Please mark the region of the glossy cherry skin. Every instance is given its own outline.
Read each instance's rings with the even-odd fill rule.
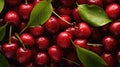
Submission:
[[[71,15],[72,10],[70,9],[72,8],[64,7],[60,7],[58,10],[60,15]]]
[[[77,3],[80,4],[87,4],[87,0],[77,0]]]
[[[48,38],[46,37],[38,37],[36,41],[36,45],[39,49],[43,50],[47,49],[50,45],[50,42]]]
[[[120,63],[120,50],[118,50],[116,56],[117,58],[117,62]]]
[[[31,4],[21,4],[19,7],[19,13],[20,17],[24,20],[28,20],[30,16],[30,14],[33,8],[33,5]]]
[[[34,57],[35,63],[38,65],[44,65],[48,63],[49,59],[47,54],[43,52],[41,52],[37,53]]]
[[[21,47],[17,49],[16,56],[16,60],[20,63],[26,63],[31,59],[32,55],[32,53],[30,49],[25,49]]]
[[[103,7],[103,3],[102,0],[88,0],[87,3],[89,4],[93,4],[97,5],[101,7]]]
[[[108,65],[105,67],[115,67],[115,60],[112,54],[108,53],[103,53],[101,56],[103,59]]]
[[[59,1],[63,4],[62,5],[67,7],[72,6],[75,2],[75,0],[69,0],[71,1],[65,0],[61,0]]]
[[[29,62],[29,63],[24,64],[24,67],[35,67],[35,64],[33,62]]]
[[[36,37],[41,36],[44,32],[44,27],[40,25],[38,26],[36,26],[29,29],[31,30],[29,30],[32,35]]]
[[[24,33],[20,35],[21,40],[23,41],[24,45],[29,46],[33,46],[35,42],[34,43],[34,39],[32,35],[28,33]]]
[[[43,0],[34,0],[33,4],[34,6]]]
[[[14,11],[9,11],[5,14],[4,19],[5,23],[7,23],[11,25],[17,26],[20,22],[20,20],[18,14]]]
[[[80,13],[79,15],[78,8],[74,8],[72,11],[72,15],[75,21],[80,22],[81,20]]]
[[[112,24],[110,26],[110,32],[112,32],[115,36],[119,37],[120,33],[120,22],[118,21],[114,21],[116,22],[112,22]]]
[[[11,38],[11,42],[14,43],[18,44],[19,42],[19,41],[14,34],[13,36],[12,34]]]
[[[19,32],[23,30],[27,25],[27,23],[25,22],[21,22],[18,27],[18,30]]]
[[[62,57],[62,51],[58,46],[54,45],[52,46],[48,49],[48,53],[50,57],[53,61],[57,62],[61,61]]]
[[[80,22],[77,26],[78,28],[76,30],[75,35],[76,37],[87,38],[91,35],[91,30],[89,26],[89,25],[84,22]]]
[[[64,21],[59,18],[58,21],[60,25],[61,30],[62,29],[65,29],[71,26],[70,25],[69,23],[68,25],[68,23]],[[70,23],[71,22],[71,19],[69,15],[60,15],[61,19],[62,18]]]
[[[5,0],[5,2],[11,6],[16,6],[20,4],[21,2],[21,0]]]
[[[14,58],[16,54],[17,48],[18,50],[18,45],[14,43],[9,44],[7,43],[6,43],[2,45],[2,51],[5,56],[5,57],[10,58]]]
[[[115,49],[117,45],[116,43],[116,39],[111,36],[105,36],[102,40],[103,46],[104,44],[105,51],[111,51]]]
[[[70,27],[66,29],[65,28],[65,32],[67,32],[71,34],[73,37],[75,35],[75,31],[76,31],[75,27]]]
[[[55,33],[59,31],[60,27],[59,22],[58,24],[58,20],[55,16],[51,16],[45,24],[45,27],[47,30],[48,31],[51,33]]]
[[[110,18],[113,19],[117,19],[119,14],[120,14],[120,8],[119,4],[113,3],[111,4],[110,4],[106,7],[105,11]]]
[[[58,34],[57,39],[57,45],[62,48],[66,48],[70,47],[71,43],[71,40],[69,40],[73,37],[72,36],[70,33],[66,32],[62,32]]]

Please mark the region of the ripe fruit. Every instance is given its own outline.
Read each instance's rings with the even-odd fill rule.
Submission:
[[[60,15],[71,15],[71,8],[65,7],[60,7],[58,10]]]
[[[34,6],[43,0],[34,0],[33,4]]]
[[[117,62],[120,63],[120,50],[118,50],[116,56],[117,58]]]
[[[78,8],[74,8],[72,12],[72,15],[75,20],[75,21],[80,22],[81,20],[80,13],[79,15]]]
[[[18,14],[14,11],[8,11],[5,15],[4,19],[5,23],[11,24],[12,25],[17,26],[20,22]]]
[[[70,47],[71,43],[71,40],[69,39],[72,39],[72,35],[70,33],[66,32],[62,32],[58,34],[57,39],[57,45],[62,48],[66,48]]]
[[[29,46],[33,46],[34,44],[34,39],[32,35],[28,33],[24,33],[20,35],[21,40],[22,40],[24,45]]]
[[[77,0],[77,3],[80,4],[87,4],[87,0]]]
[[[5,0],[5,2],[11,6],[16,6],[20,4],[21,0]]]
[[[70,27],[66,29],[65,32],[67,32],[71,34],[73,37],[75,35],[75,31],[76,31],[74,27]]]
[[[57,62],[61,61],[62,57],[62,51],[58,46],[54,45],[52,46],[48,49],[48,53],[50,57],[53,61]]]
[[[68,7],[73,5],[74,2],[75,4],[75,0],[69,0],[71,1],[65,0],[61,0],[59,1],[63,4],[61,5]]]
[[[89,4],[93,4],[97,5],[101,7],[103,7],[103,4],[102,0],[88,0],[87,4],[88,3]]]

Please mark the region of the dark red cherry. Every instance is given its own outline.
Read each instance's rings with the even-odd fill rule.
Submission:
[[[118,21],[114,21],[116,22],[112,22],[110,26],[110,32],[114,34],[115,36],[119,37],[120,33],[120,22]]]
[[[17,49],[16,56],[16,60],[20,63],[28,63],[26,62],[30,61],[31,57],[32,57],[32,53],[30,49],[25,49],[21,47]]]
[[[115,49],[117,45],[116,43],[116,39],[111,36],[105,36],[102,40],[103,46],[104,44],[105,51],[111,51]]]
[[[74,8],[72,12],[72,15],[75,21],[80,22],[81,20],[80,13],[79,15],[78,8]]]
[[[72,6],[75,2],[75,0],[61,0],[59,1],[63,4],[62,5],[67,7]]]
[[[41,36],[44,32],[44,27],[40,25],[38,26],[36,26],[29,29],[31,30],[29,30],[32,35],[36,37],[39,36]]]
[[[103,7],[103,3],[102,0],[88,0],[87,3],[89,4],[93,4],[97,5],[101,7]]]
[[[120,63],[120,50],[118,50],[116,56],[117,58],[117,62]]]
[[[11,38],[11,42],[14,43],[18,44],[19,42],[19,41],[15,35],[12,35]]]
[[[25,22],[21,22],[18,27],[18,30],[19,32],[23,30],[27,25],[27,23]]]
[[[89,26],[89,25],[84,22],[80,22],[77,26],[78,28],[76,30],[75,35],[76,37],[87,38],[91,35],[91,30]]]
[[[103,59],[107,64],[107,66],[105,67],[115,67],[115,60],[112,54],[108,53],[103,53],[101,57],[103,58]]]
[[[70,27],[68,28],[64,31],[70,33],[73,37],[74,35],[76,30],[75,27]]]
[[[119,4],[113,3],[108,5],[107,6],[105,10],[108,16],[112,19],[117,19],[120,13],[120,8]]]
[[[50,46],[50,42],[48,38],[46,37],[38,37],[38,39],[36,41],[36,46],[40,49],[44,50],[48,48]]]
[[[18,14],[14,11],[9,11],[5,14],[4,19],[5,23],[11,24],[12,25],[17,26],[20,22]]]
[[[55,16],[51,16],[45,24],[45,27],[47,30],[48,31],[51,33],[55,33],[59,31],[60,27],[59,22],[58,24],[58,20]]]
[[[2,48],[2,51],[5,56],[5,57],[10,58],[14,58],[16,54],[17,48],[18,50],[18,45],[14,43],[8,44],[9,43],[4,43],[6,44],[3,44],[1,48]]]
[[[77,3],[80,4],[87,4],[87,0],[77,0]]]
[[[5,0],[6,3],[11,6],[16,6],[20,4],[21,2],[21,0]]]
[[[31,4],[21,4],[19,7],[19,13],[20,17],[24,20],[28,20],[30,16],[30,14],[33,8],[33,5]]]
[[[71,15],[71,11],[72,13],[71,8],[65,7],[64,7],[60,7],[58,10],[60,15]]]
[[[28,33],[24,33],[20,35],[21,40],[23,41],[24,45],[29,46],[33,46],[34,44],[34,39],[32,35]]]
[[[38,53],[34,56],[35,62],[37,65],[44,65],[48,63],[49,59],[47,54],[43,52],[40,52]]]
[[[48,53],[50,57],[53,61],[57,62],[61,61],[62,57],[62,51],[58,46],[54,45],[52,46],[48,49]]]
[[[35,67],[35,64],[32,62],[31,62],[24,64],[24,66],[22,67]]]
[[[71,43],[71,40],[69,40],[73,37],[72,36],[70,33],[66,32],[62,32],[58,34],[57,39],[57,45],[62,48],[66,48],[70,47]]]
[[[34,6],[43,0],[34,0],[33,4]]]
[[[102,52],[102,46],[91,46],[91,50],[96,53],[99,54],[103,53]]]

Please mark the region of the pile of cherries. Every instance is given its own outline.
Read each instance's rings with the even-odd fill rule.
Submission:
[[[7,59],[10,65],[10,67],[84,67],[84,66],[80,61],[77,56],[75,49],[76,49],[72,43],[71,40],[75,43],[74,44],[94,52],[101,56],[108,65],[108,66],[105,67],[115,67],[120,64],[120,16],[119,18],[120,12],[120,4],[119,0],[53,0],[52,3],[54,10],[60,17],[64,19],[64,20],[61,19],[57,16],[53,14],[52,15],[45,24],[34,27],[28,28],[22,33],[19,36],[20,31],[26,27],[27,23],[29,20],[30,14],[33,8],[37,3],[41,2],[41,0],[5,0],[5,6],[3,10],[0,14],[0,24],[1,26],[7,23],[8,23],[5,37],[1,43],[1,52]],[[112,22],[104,26],[100,27],[94,27],[89,24],[81,19],[79,12],[78,14],[78,9],[76,3],[81,4],[94,4],[99,6],[103,8],[110,19],[114,20]],[[12,24],[12,35],[9,39],[9,29]],[[101,44],[104,46],[92,45],[88,45],[89,43],[94,44]]]

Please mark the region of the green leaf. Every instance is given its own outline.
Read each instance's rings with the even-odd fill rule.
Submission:
[[[1,13],[4,7],[4,0],[0,0],[0,13]]]
[[[107,16],[105,12],[101,7],[95,5],[91,5],[83,4],[82,5],[78,5],[78,10],[80,15],[82,19],[83,20],[92,25],[93,26],[99,27],[107,24],[110,22],[111,22],[111,21],[108,16]]]
[[[44,1],[41,2],[36,5],[33,9],[31,13],[29,23],[28,21],[28,26],[33,27],[31,26],[36,26],[44,24],[49,18],[51,16],[53,8],[52,9],[52,4],[49,2],[44,0]]]
[[[7,24],[6,24],[0,27],[0,41],[2,41],[5,35],[6,29]]]
[[[0,67],[9,67],[9,64],[5,57],[0,53]]]
[[[78,46],[76,46],[76,49],[77,55],[79,59],[85,66],[86,67],[105,67],[103,66],[107,65],[103,59],[98,55],[93,52],[86,49],[82,48]]]

